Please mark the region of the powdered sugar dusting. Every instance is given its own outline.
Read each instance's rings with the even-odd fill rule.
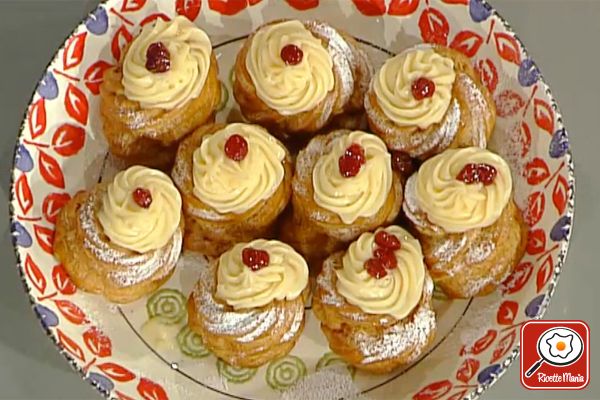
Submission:
[[[423,230],[430,230],[436,233],[441,233],[444,231],[440,227],[429,222],[424,212],[420,208],[416,196],[416,185],[417,175],[415,172],[408,180],[405,186],[403,209],[408,219],[417,227]]]
[[[276,320],[274,312],[270,309],[262,312],[253,310],[234,312],[228,311],[224,305],[215,301],[213,293],[216,289],[215,271],[216,263],[213,263],[210,267],[203,269],[199,280],[204,284],[199,283],[193,293],[196,307],[199,313],[203,315],[205,328],[212,333],[236,336],[241,336],[243,342],[247,342],[254,338],[258,337],[272,327]]]
[[[407,362],[412,362],[421,354],[421,350],[425,347],[436,326],[436,319],[435,314],[428,300],[419,306],[412,316],[389,327],[383,333],[383,335],[374,337],[362,331],[353,332],[350,338],[365,357],[361,363],[368,364],[393,358],[399,357],[409,349],[413,349],[411,353],[408,357]],[[423,297],[430,300],[433,290],[433,283],[431,278],[427,277],[424,286]]]
[[[490,240],[484,240],[477,244],[479,245],[470,246],[466,256],[466,262],[469,264],[475,264],[480,263],[487,259],[492,253],[495,250],[496,246],[494,242]]]
[[[332,279],[334,271],[334,258],[329,258],[324,262],[322,271],[319,275],[317,279],[317,285],[323,290],[325,294],[321,300],[324,304],[336,306],[342,306],[345,302],[345,300],[335,289],[332,284]]]
[[[329,120],[331,117],[336,102],[335,101],[335,97],[331,96],[327,96],[329,97],[326,97],[326,102],[324,103],[323,110],[320,115],[317,123],[316,126],[321,127],[325,126],[325,125]]]
[[[303,313],[297,313],[294,318],[294,320],[288,332],[285,333],[282,338],[281,342],[283,343],[288,342],[293,339],[294,339],[298,332],[301,326],[304,319],[304,317]]]
[[[466,244],[467,240],[467,235],[461,235],[460,240],[454,240],[454,238],[449,237],[440,245],[436,246],[431,255],[436,258],[439,262],[432,266],[431,269],[435,270],[437,269],[442,270],[448,266],[443,264],[450,262]]]
[[[240,343],[249,343],[255,340],[271,329],[280,329],[286,321],[284,308],[276,306],[263,309],[254,309],[230,311],[226,305],[216,301],[214,295],[216,288],[215,270],[217,264],[216,262],[201,270],[200,279],[193,292],[196,309],[202,316],[205,329],[214,334],[236,336],[236,341]],[[304,311],[302,310],[296,314],[290,330],[283,335],[281,342],[292,340],[299,330],[304,316]]]
[[[490,148],[498,154],[509,163],[511,169],[513,185],[513,198],[519,209],[523,210],[527,208],[527,203],[528,197],[531,192],[531,187],[524,177],[526,165],[532,159],[528,154],[527,146],[530,144],[524,144],[528,139],[524,137],[527,130],[532,128],[523,125],[526,123],[520,119],[515,120],[510,123],[503,118],[498,118],[495,131],[489,144]]]
[[[432,136],[441,138],[437,147],[437,151],[443,151],[451,144],[455,137],[460,126],[461,114],[461,110],[457,100],[453,99],[443,123]]]
[[[494,284],[496,285],[502,282],[510,273],[510,268],[507,274],[500,279],[495,278],[499,270],[505,268],[505,264],[495,264],[489,271],[486,275],[483,276],[478,279],[471,279],[464,287],[464,292],[467,297],[475,296],[478,293],[486,286],[490,284]]]
[[[349,101],[354,89],[354,77],[352,72],[352,68],[356,63],[352,49],[343,37],[334,28],[327,24],[316,21],[308,21],[304,23],[308,29],[317,34],[328,39],[328,51],[332,58],[335,70],[340,79],[341,89],[340,96],[338,100],[339,107],[343,107]]]
[[[482,92],[470,76],[466,74],[462,73],[458,75],[456,84],[458,85],[459,90],[463,93],[466,98],[469,110],[471,125],[471,134],[475,139],[474,146],[485,148],[487,145],[487,135],[486,137],[487,127],[485,116],[489,114],[488,109],[489,106]]]

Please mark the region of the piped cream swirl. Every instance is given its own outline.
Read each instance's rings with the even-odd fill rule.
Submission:
[[[221,213],[230,212],[240,214],[273,195],[283,180],[285,172],[283,162],[286,156],[285,148],[263,128],[257,125],[234,123],[227,126],[211,135],[204,137],[200,146],[193,154],[193,193],[199,199]],[[248,142],[248,153],[242,161],[235,161],[227,157],[224,150],[225,144],[229,137],[234,134],[240,135]]]
[[[379,105],[385,115],[397,125],[410,127],[415,126],[423,129],[442,120],[450,104],[452,97],[452,88],[456,77],[453,60],[437,53],[431,48],[418,48],[405,51],[386,61],[376,75],[373,82],[373,87]],[[418,101],[412,94],[412,85],[417,79],[425,77],[435,83],[435,90],[433,96]]]
[[[275,300],[295,300],[308,285],[308,266],[303,257],[287,244],[274,240],[268,241],[261,238],[248,243],[240,243],[219,257],[218,265],[216,297],[223,300],[235,309],[261,307]],[[269,265],[254,272],[244,264],[242,258],[242,250],[248,248],[266,251],[269,255]]]
[[[246,68],[256,89],[257,96],[268,106],[283,115],[293,115],[310,110],[317,106],[334,87],[335,81],[333,70],[333,61],[330,54],[321,41],[310,32],[301,22],[293,20],[269,25],[258,30],[252,39],[245,62]],[[303,53],[302,61],[296,65],[287,65],[280,56],[282,48],[290,44],[295,45],[301,49]]]
[[[360,131],[354,131],[347,135],[336,138],[332,144],[331,151],[321,156],[316,162],[312,175],[312,182],[314,190],[314,200],[321,207],[337,214],[345,224],[350,224],[360,217],[371,217],[377,213],[385,202],[392,185],[391,157],[383,141],[375,135]],[[339,159],[351,144],[358,144],[364,149],[366,162],[355,177],[343,177],[339,169]]]
[[[125,56],[123,64],[123,77],[122,81],[125,95],[128,99],[139,102],[143,108],[158,108],[170,110],[181,106],[190,100],[198,97],[204,86],[207,77],[211,62],[212,45],[206,33],[197,27],[185,17],[179,16],[168,22],[158,19],[154,25],[146,25],[141,32],[132,42]],[[170,54],[170,70],[160,73],[155,73],[146,69],[146,53],[149,46],[157,42],[164,43]]]
[[[420,243],[406,231],[398,226],[391,226],[377,231],[384,230],[388,233],[396,236],[401,241],[401,248],[394,252],[398,265],[396,269],[387,270],[387,276],[377,279],[371,276],[364,267],[365,262],[373,256],[373,251],[377,246],[374,241],[375,233],[364,233],[354,242],[350,246],[342,260],[343,268],[336,270],[337,279],[336,286],[339,293],[345,298],[347,302],[358,307],[366,313],[375,314],[389,314],[399,320],[405,318],[419,303],[422,295],[425,276],[425,267]]]
[[[493,224],[500,216],[511,197],[512,189],[512,179],[509,166],[500,156],[487,150],[475,147],[460,149],[451,149],[431,158],[421,165],[416,177],[415,194],[418,207],[425,212],[429,221],[443,228],[446,232],[453,233],[464,232],[471,229],[487,227]],[[457,179],[460,172],[469,163],[484,163],[492,166],[496,169],[497,174],[492,184],[484,187],[483,183],[467,184]]]
[[[180,222],[182,202],[180,194],[168,176],[161,171],[139,166],[133,166],[126,170],[119,172],[110,184],[102,200],[102,204],[97,213],[97,217],[107,237],[115,244],[130,250],[142,253],[161,248],[169,242],[178,228]],[[152,201],[148,208],[142,208],[134,201],[133,192],[139,187],[147,190],[151,193]]]

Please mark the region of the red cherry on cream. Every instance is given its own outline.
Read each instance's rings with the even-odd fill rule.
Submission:
[[[397,265],[397,260],[393,250],[388,249],[380,247],[373,250],[373,256],[381,262],[382,266],[386,269],[392,269],[397,268],[398,264]]]
[[[253,271],[257,271],[269,265],[270,258],[268,252],[264,250],[256,249],[248,247],[242,250],[242,259],[243,263]]]
[[[380,279],[387,276],[387,272],[382,263],[381,260],[375,258],[371,258],[365,262],[364,266],[368,274],[376,279]]]
[[[170,55],[169,51],[165,45],[161,42],[155,42],[150,45],[147,49],[146,54],[146,62],[145,66],[148,71],[156,73],[161,73],[169,71],[171,66],[170,63]]]
[[[429,79],[422,77],[413,82],[411,88],[413,96],[416,100],[422,100],[426,98],[432,97],[435,92],[435,83]]]
[[[227,157],[235,161],[242,161],[246,156],[248,152],[248,144],[245,138],[238,134],[234,134],[229,137],[225,143],[224,150]]]
[[[339,158],[338,163],[339,171],[342,176],[347,178],[356,176],[360,171],[361,167],[366,163],[366,159],[364,149],[358,143],[353,143],[346,149],[343,155]]]
[[[376,233],[374,240],[377,245],[386,249],[392,250],[400,250],[401,246],[400,240],[394,235],[382,230]]]
[[[488,164],[482,163],[477,164],[475,163],[470,163],[465,165],[456,178],[458,180],[468,184],[478,183],[482,183],[486,186],[493,184],[494,181],[497,174],[497,170],[492,166]]]
[[[152,203],[152,197],[151,192],[147,189],[139,187],[133,191],[132,196],[135,203],[142,208],[146,209],[149,208]]]
[[[286,63],[284,64],[293,66],[298,64],[302,62],[303,56],[303,51],[297,46],[293,44],[288,44],[281,49],[280,55],[281,59]]]

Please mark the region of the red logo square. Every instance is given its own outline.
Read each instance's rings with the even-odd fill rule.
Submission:
[[[537,390],[559,389],[568,390],[579,390],[585,388],[589,382],[589,327],[584,321],[529,321],[521,327],[521,345],[520,370],[521,382],[526,389]]]

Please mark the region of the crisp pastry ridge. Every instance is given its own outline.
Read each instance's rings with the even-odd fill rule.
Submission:
[[[232,365],[242,367],[258,367],[273,359],[284,356],[293,348],[304,326],[304,302],[307,295],[308,271],[305,261],[289,246],[279,242],[282,253],[275,257],[279,266],[274,267],[280,270],[277,274],[285,274],[285,259],[284,252],[303,261],[298,267],[301,273],[294,282],[286,282],[282,277],[278,284],[283,284],[285,290],[290,289],[289,285],[293,285],[292,295],[281,299],[274,298],[261,306],[253,307],[243,307],[241,303],[236,303],[239,307],[229,306],[228,301],[219,297],[219,285],[225,284],[219,279],[228,278],[220,272],[220,262],[231,262],[231,256],[213,260],[207,268],[202,269],[200,278],[188,301],[188,321],[190,328],[202,337],[206,346],[210,348],[217,356]],[[275,241],[256,240],[247,244],[240,244],[232,249],[235,258],[240,258],[240,248],[272,249]],[[242,271],[241,273],[260,273],[268,270],[269,265],[256,271]],[[255,284],[260,288],[264,288],[263,284]]]
[[[388,60],[375,75],[365,98],[365,108],[371,129],[383,138],[390,149],[407,153],[412,157],[425,159],[448,148],[476,146],[485,148],[493,132],[496,114],[493,100],[471,65],[470,60],[460,52],[437,45],[423,44],[409,49]],[[411,92],[412,88],[410,82],[418,76],[434,82],[433,95],[429,89],[423,99],[415,99]],[[394,67],[400,68],[400,73],[394,73]],[[399,102],[400,99],[412,99],[412,101]],[[448,70],[449,65],[453,65],[453,71]],[[415,125],[410,124],[411,119]]]

